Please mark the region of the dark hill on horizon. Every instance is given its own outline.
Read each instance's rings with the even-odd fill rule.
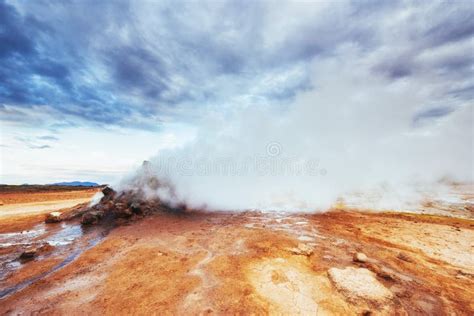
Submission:
[[[91,187],[95,187],[100,185],[98,183],[85,181],[84,182],[80,181],[72,181],[70,182],[60,182],[51,184],[51,185],[60,186],[76,186]]]

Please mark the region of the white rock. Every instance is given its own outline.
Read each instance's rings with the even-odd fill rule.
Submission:
[[[367,257],[364,253],[358,252],[354,254],[353,261],[358,262],[364,263],[366,262],[368,258]]]
[[[56,212],[52,212],[47,215],[45,221],[47,223],[56,223],[61,221],[61,214],[63,213],[59,212],[55,211]]]
[[[364,268],[358,268],[348,267],[344,269],[332,268],[328,270],[329,277],[337,289],[350,299],[354,300],[361,299],[372,301],[384,301],[392,298],[394,295],[377,280],[374,273]]]
[[[310,256],[314,253],[313,248],[305,244],[301,243],[299,243],[297,248],[291,248],[290,250],[293,254],[298,255]]]

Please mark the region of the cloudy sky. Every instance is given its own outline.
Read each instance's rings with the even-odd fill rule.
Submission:
[[[397,135],[434,135],[427,141],[443,155],[465,160],[451,162],[463,166],[455,172],[472,175],[474,71],[474,6],[471,1],[295,1],[52,1],[0,0],[0,69],[1,183],[45,183],[68,180],[112,182],[132,168],[163,150],[183,146],[203,133],[196,132],[205,121],[207,133],[222,125],[207,124],[211,118],[232,122],[237,117],[252,117],[263,110],[272,112],[272,119],[291,117],[295,126],[302,118],[327,116],[324,122],[334,125],[347,114],[344,140],[355,134],[369,141],[378,131],[373,127],[364,135],[352,121],[377,120],[380,131],[390,139]],[[299,116],[290,111],[302,104],[310,105],[312,110]],[[437,159],[432,151],[425,159],[432,162]],[[311,133],[311,128],[299,132]]]

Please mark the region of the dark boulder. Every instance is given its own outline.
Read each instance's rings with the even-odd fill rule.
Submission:
[[[108,197],[115,194],[115,192],[111,187],[107,186],[103,189],[102,190],[102,194],[103,192],[104,196]]]
[[[108,186],[103,189],[102,190],[103,195],[104,195],[101,200],[100,203],[103,204],[109,201],[111,201],[115,198],[116,192],[110,187]]]
[[[131,202],[130,208],[133,213],[138,214],[142,214],[143,212],[141,208],[139,203],[135,202],[133,202],[132,204]]]
[[[104,212],[102,211],[91,211],[86,213],[82,216],[81,223],[81,224],[86,225],[92,225],[96,224],[101,220],[104,215]]]
[[[127,218],[132,216],[133,214],[132,210],[129,208],[117,208],[113,210],[113,214],[114,213],[116,217],[121,218]]]
[[[27,260],[31,259],[35,257],[37,253],[37,249],[35,248],[26,248],[22,253],[19,258],[21,260]]]

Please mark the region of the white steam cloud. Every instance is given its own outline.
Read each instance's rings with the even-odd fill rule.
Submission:
[[[377,52],[367,55],[354,46],[349,45],[338,49],[332,57],[315,60],[312,64],[312,89],[301,93],[286,106],[255,107],[250,104],[229,114],[211,115],[200,122],[195,138],[182,147],[163,151],[151,160],[147,171],[141,171],[122,183],[124,189],[139,184],[146,190],[148,196],[155,196],[172,203],[185,203],[191,207],[224,210],[254,209],[308,211],[325,210],[342,197],[359,192],[379,192],[378,199],[370,207],[398,209],[422,197],[417,190],[421,185],[439,183],[439,179],[473,182],[473,103],[457,105],[449,114],[442,116],[422,115],[431,109],[452,104],[453,100],[446,96],[444,82],[428,71],[418,75],[392,81],[374,71],[378,56]],[[151,174],[171,186],[148,187],[146,178]]]

